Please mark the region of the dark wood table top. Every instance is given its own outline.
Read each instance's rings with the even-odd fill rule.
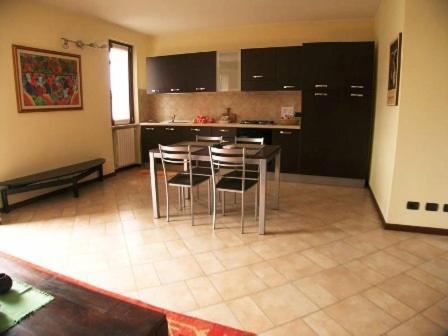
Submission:
[[[29,316],[12,328],[0,335],[3,336],[108,336],[122,336],[126,335],[139,336],[168,336],[167,320],[164,314],[146,309],[93,291],[60,279],[55,276],[31,267],[17,260],[4,256],[0,252],[0,273],[6,273],[49,293],[55,297],[53,301]]]
[[[27,185],[31,183],[36,183],[40,182],[68,176],[83,172],[88,170],[102,165],[105,163],[105,159],[100,158],[71,165],[50,170],[6,181],[0,182],[0,186],[8,186],[17,187]]]
[[[244,146],[248,149],[247,158],[252,159],[258,160],[267,159],[272,157],[280,150],[280,146],[276,145],[261,145],[245,144]],[[186,146],[190,145],[192,153],[190,154],[197,156],[209,156],[208,147],[214,143],[201,142],[187,141],[183,141],[172,145],[173,146]],[[160,155],[159,148],[154,148],[149,151],[159,155]],[[234,145],[230,143],[228,144],[224,144],[224,146],[229,146]]]

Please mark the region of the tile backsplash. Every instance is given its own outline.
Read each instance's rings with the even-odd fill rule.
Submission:
[[[282,106],[294,106],[294,111],[301,111],[301,91],[276,92],[221,92],[199,93],[164,94],[150,95],[141,89],[139,93],[140,122],[152,120],[157,121],[168,120],[173,113],[176,114],[176,119],[192,120],[198,115],[205,115],[215,118],[217,121],[226,110],[226,108],[230,108],[232,113],[236,114],[237,121],[248,119],[262,119],[278,121],[280,118],[280,111]]]

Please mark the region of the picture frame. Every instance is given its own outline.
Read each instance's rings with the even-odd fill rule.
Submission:
[[[402,38],[402,34],[400,31],[398,38],[392,42],[390,46],[389,59],[388,87],[387,98],[387,106],[398,106],[399,91],[400,79],[401,57]]]
[[[12,46],[14,65],[16,92],[18,112],[37,112],[46,111],[79,110],[83,110],[81,59],[80,55],[66,53],[17,45]]]

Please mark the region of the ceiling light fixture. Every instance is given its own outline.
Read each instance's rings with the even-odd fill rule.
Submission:
[[[63,47],[64,49],[68,49],[69,47],[69,43],[71,43],[75,45],[79,48],[82,49],[85,47],[89,47],[93,48],[104,49],[108,47],[107,44],[98,45],[100,44],[96,43],[97,42],[87,43],[81,40],[72,40],[64,37],[60,37],[63,42]]]

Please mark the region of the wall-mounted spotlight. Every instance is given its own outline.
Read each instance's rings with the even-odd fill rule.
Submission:
[[[99,44],[95,42],[89,43],[84,42],[81,40],[73,40],[63,37],[61,39],[63,42],[63,48],[68,50],[70,42],[79,48],[83,49],[84,47],[88,47],[102,49],[108,48],[107,44],[105,44],[99,45]]]

